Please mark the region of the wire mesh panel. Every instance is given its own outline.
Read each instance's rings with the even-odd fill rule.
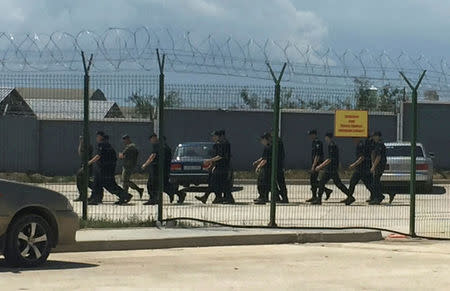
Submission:
[[[114,154],[114,187],[101,187],[103,196],[88,205],[88,218],[115,221],[154,221],[162,213],[163,219],[186,218],[236,225],[267,226],[271,219],[269,170],[271,153],[269,149],[271,140],[266,134],[274,136],[274,87],[272,82],[242,78],[239,84],[229,85],[216,81],[181,83],[167,79],[164,88],[164,118],[160,124],[159,99],[159,82],[157,76],[148,73],[138,74],[118,72],[105,74],[93,73],[88,91],[89,107],[89,143],[93,149],[88,158],[93,159],[99,151],[98,132],[110,144]],[[410,132],[411,122],[411,92],[404,87],[387,85],[376,87],[367,79],[356,79],[350,84],[296,84],[282,87],[280,93],[280,135],[284,151],[279,152],[278,178],[284,174],[285,182],[277,180],[275,221],[279,227],[374,227],[407,233],[411,227],[411,199],[409,186],[411,162]],[[0,177],[48,188],[61,193],[73,201],[74,209],[81,216],[83,210],[80,194],[81,157],[84,111],[83,76],[79,74],[23,73],[2,74],[0,82]],[[449,213],[445,170],[450,164],[446,156],[447,135],[435,131],[447,124],[447,105],[429,100],[436,97],[433,92],[419,91],[419,124],[417,156],[416,234],[434,237],[449,237]],[[377,133],[377,143],[385,146],[366,149],[366,138],[358,139],[324,136],[335,131],[335,110],[368,110],[369,133]],[[166,169],[162,212],[151,196],[156,188],[153,180],[155,161],[151,159],[156,144],[167,145]],[[228,164],[219,179],[210,173],[221,162],[214,160],[226,140],[229,144]],[[316,131],[316,137],[322,144],[322,155],[313,167],[311,131]],[[234,200],[216,201],[215,183],[225,183]],[[138,152],[132,163],[127,159],[130,142]],[[125,193],[133,195],[122,205],[115,205]],[[90,181],[94,184],[97,161],[93,161]],[[307,200],[320,193],[320,186],[323,190],[321,202]],[[329,172],[330,163],[316,169],[328,158],[334,168]],[[318,175],[312,183],[310,177],[313,169]],[[382,186],[374,200],[374,187]],[[162,137],[158,131],[160,125],[165,130]],[[332,183],[338,175],[342,183]],[[287,198],[282,196],[286,184]],[[265,201],[257,200],[266,194]],[[357,150],[362,142],[364,150]],[[268,165],[260,165],[263,159]]]
[[[2,95],[0,99],[0,145],[2,149],[0,153],[0,178],[29,184],[50,189],[61,193],[71,199],[75,199],[78,195],[75,179],[75,174],[80,165],[77,151],[82,124],[83,112],[82,108],[83,96],[83,87],[82,76],[75,74],[21,73],[1,74],[0,84]],[[76,210],[81,214],[81,208]]]
[[[450,236],[450,219],[449,212],[450,200],[448,194],[449,188],[447,183],[448,175],[448,160],[447,147],[449,140],[448,135],[443,133],[448,122],[448,115],[449,105],[423,101],[420,97],[417,109],[418,115],[418,128],[417,135],[418,149],[416,169],[416,182],[418,186],[416,197],[416,210],[415,217],[416,231],[417,235],[442,238]],[[412,107],[410,103],[404,103],[404,110],[403,121],[404,127],[404,141],[411,141],[411,135]]]

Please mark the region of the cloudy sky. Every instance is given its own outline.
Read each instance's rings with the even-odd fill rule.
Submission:
[[[366,48],[373,50],[386,50],[393,53],[405,50],[414,55],[424,54],[434,58],[450,56],[450,2],[442,0],[379,0],[375,1],[355,0],[124,0],[1,0],[3,13],[0,19],[0,28],[5,32],[18,34],[28,32],[49,33],[53,31],[61,31],[76,32],[83,29],[89,29],[100,32],[110,27],[126,27],[133,28],[141,26],[167,27],[176,30],[188,30],[197,35],[206,35],[211,34],[222,36],[232,35],[234,38],[263,40],[268,38],[276,40],[288,40],[301,44],[310,44],[316,47],[332,47],[338,50],[350,49],[356,51]]]

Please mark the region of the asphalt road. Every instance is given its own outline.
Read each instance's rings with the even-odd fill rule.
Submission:
[[[410,195],[398,194],[392,204],[388,204],[386,200],[381,206],[369,206],[365,201],[370,195],[363,185],[358,185],[355,192],[356,202],[349,207],[339,203],[346,196],[333,186],[329,185],[334,191],[330,199],[320,206],[309,205],[303,201],[310,197],[309,185],[289,185],[288,190],[291,203],[287,205],[278,204],[276,210],[277,224],[281,226],[298,227],[375,227],[408,233],[410,212],[409,201]],[[236,205],[212,205],[210,200],[205,206],[193,198],[197,193],[189,193],[185,203],[181,205],[170,204],[166,194],[164,202],[164,218],[187,217],[237,225],[255,225],[264,226],[268,224],[270,215],[270,205],[255,205],[251,202],[257,195],[256,185],[236,185],[244,189],[234,193],[237,203]],[[448,194],[450,190],[450,185],[435,185],[434,193],[417,195],[416,214],[416,228],[419,235],[438,237],[450,237],[450,198]],[[105,204],[89,207],[89,217],[116,220],[135,220],[156,219],[157,206],[144,206],[143,203],[149,198],[145,193],[143,200],[139,200],[137,193],[132,193],[135,197],[128,206],[117,206],[112,203],[118,199],[110,194],[105,194]],[[42,186],[64,193],[71,200],[77,197],[76,187],[72,184],[47,184]],[[82,206],[80,202],[73,203],[75,211],[81,214]],[[185,222],[191,225],[202,225],[201,223]]]
[[[344,290],[447,290],[450,283],[450,264],[450,243],[425,241],[393,242],[384,242],[372,243],[280,245],[270,246],[250,246],[134,251],[54,254],[46,265],[36,269],[9,269],[4,266],[4,262],[0,258],[0,274],[1,290],[142,290]]]

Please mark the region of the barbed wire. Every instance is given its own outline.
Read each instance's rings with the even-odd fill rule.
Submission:
[[[203,39],[188,32],[178,35],[167,29],[152,30],[146,27],[141,27],[136,29],[120,28],[111,28],[101,33],[86,30],[73,34],[65,32],[54,32],[50,34],[33,34],[13,35],[0,32],[0,71],[7,72],[77,72],[82,70],[80,55],[81,50],[94,54],[93,72],[119,72],[130,71],[157,72],[155,49],[159,49],[165,53],[167,58],[167,71],[179,73],[221,75],[265,79],[271,79],[267,72],[266,61],[276,66],[286,62],[288,66],[285,81],[315,84],[338,84],[347,85],[357,79],[366,79],[376,86],[403,84],[398,72],[403,71],[413,77],[426,69],[427,73],[424,83],[424,88],[445,92],[450,92],[448,82],[449,68],[444,58],[435,63],[423,55],[415,57],[402,52],[394,57],[386,52],[372,52],[368,50],[339,52],[331,48],[327,49],[302,46],[290,41],[280,42],[269,40],[261,42],[252,39],[238,40],[231,37],[218,37],[211,34]]]

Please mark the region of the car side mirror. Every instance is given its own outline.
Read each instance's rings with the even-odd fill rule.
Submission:
[[[435,158],[435,154],[432,152],[430,152],[429,155],[430,158],[433,159]]]

